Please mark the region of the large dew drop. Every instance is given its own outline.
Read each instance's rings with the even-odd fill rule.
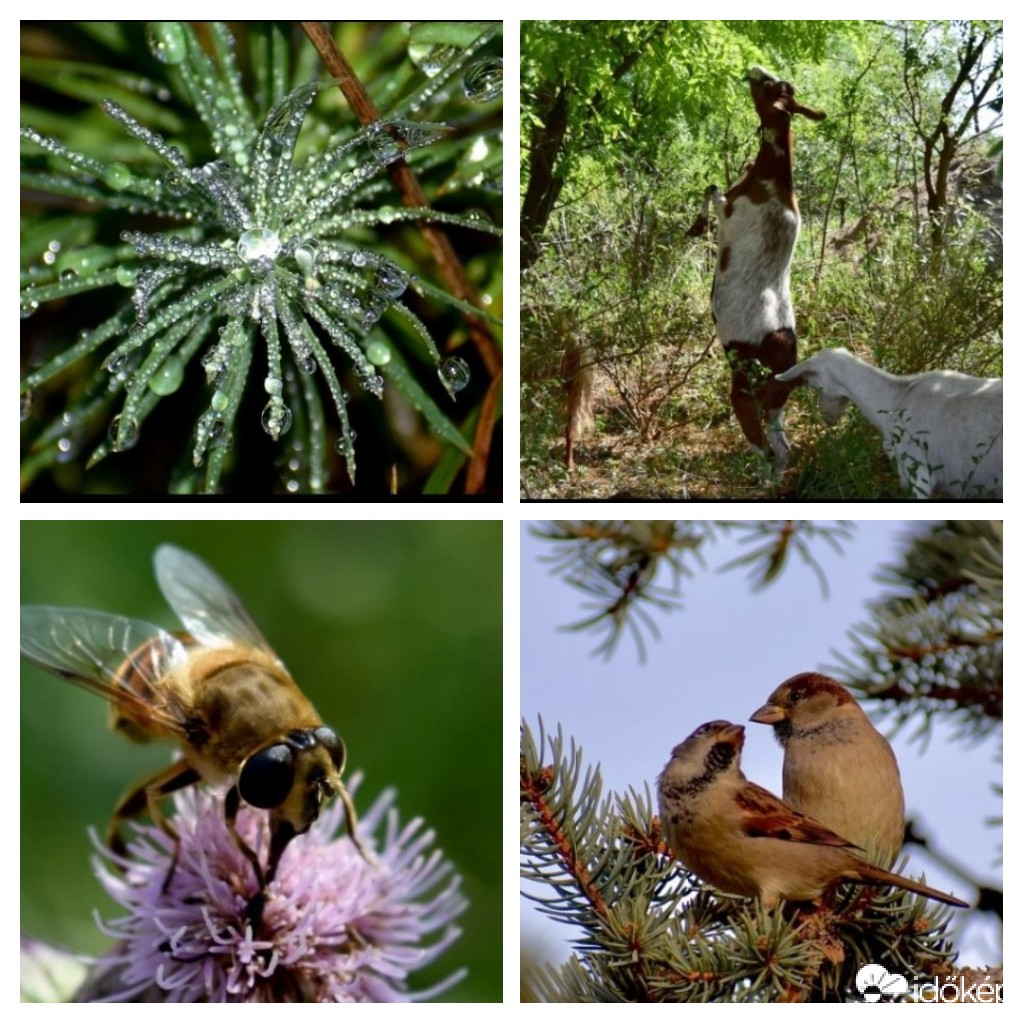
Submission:
[[[266,228],[256,228],[247,231],[240,236],[237,246],[238,256],[247,264],[253,264],[263,260],[273,261],[281,251],[282,246],[278,233]]]
[[[463,87],[467,98],[474,101],[483,102],[495,99],[502,94],[503,76],[503,63],[501,58],[485,58],[472,64],[467,70],[463,78]]]
[[[462,390],[468,385],[471,375],[468,364],[459,357],[454,356],[444,359],[439,368],[440,374],[448,389],[452,392],[457,392]]]
[[[172,353],[167,358],[148,383],[149,389],[155,394],[162,397],[170,395],[179,389],[183,380],[184,370],[184,365],[180,357]]]
[[[108,436],[113,450],[118,452],[127,450],[135,446],[139,440],[140,430],[138,422],[130,417],[124,419],[123,414],[119,414],[111,421],[108,431]]]

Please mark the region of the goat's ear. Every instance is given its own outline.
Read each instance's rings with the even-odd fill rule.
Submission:
[[[783,382],[797,382],[801,381],[805,374],[805,364],[799,364],[789,369],[775,375],[776,379]]]

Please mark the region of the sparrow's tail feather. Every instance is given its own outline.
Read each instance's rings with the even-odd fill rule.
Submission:
[[[954,896],[939,891],[914,880],[893,873],[874,866],[865,864],[860,873],[860,880],[867,884],[873,881],[901,888],[949,905],[962,908],[969,908],[968,904]]]

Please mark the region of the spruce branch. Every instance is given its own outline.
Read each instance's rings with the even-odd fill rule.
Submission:
[[[878,701],[877,708],[898,727],[915,720],[915,738],[927,739],[937,714],[955,723],[957,736],[972,743],[987,738],[1001,726],[1003,697],[1002,523],[998,521],[948,521],[930,525],[922,532],[910,536],[898,562],[883,569],[877,578],[892,590],[872,606],[870,621],[856,625],[850,632],[853,650],[849,656],[837,652],[839,674],[851,688]]]
[[[710,890],[670,857],[662,841],[649,789],[605,796],[599,766],[587,767],[580,747],[559,728],[549,736],[540,722],[539,743],[526,721],[521,732],[521,851],[526,894],[548,916],[579,929],[566,963],[538,969],[530,979],[532,991],[541,1000],[583,1002],[790,1001],[859,999],[855,975],[864,964],[880,963],[915,978],[951,971],[955,954],[947,932],[952,911],[901,890],[842,886],[833,896],[813,904],[784,904],[768,913],[758,901],[734,898]]]
[[[606,635],[593,652],[610,659],[625,629],[633,636],[641,662],[645,659],[644,630],[657,639],[660,632],[649,608],[666,614],[682,608],[682,579],[692,577],[696,568],[707,568],[702,554],[706,543],[721,534],[738,533],[741,543],[757,544],[753,549],[719,568],[719,572],[746,567],[749,584],[756,592],[776,581],[794,554],[814,571],[826,597],[828,590],[825,575],[813,553],[812,542],[822,541],[838,552],[853,533],[848,523],[821,524],[811,521],[558,521],[533,529],[534,535],[552,542],[552,553],[543,559],[551,564],[551,572],[591,597],[582,605],[593,613],[563,629],[602,632]]]

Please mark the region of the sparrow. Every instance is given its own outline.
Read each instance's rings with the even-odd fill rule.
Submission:
[[[904,798],[897,761],[887,739],[875,728],[851,693],[834,679],[818,673],[799,673],[777,687],[763,706],[752,714],[751,721],[773,725],[775,736],[784,751],[782,798],[792,807],[812,817],[861,848],[872,862],[885,869],[893,865],[903,844],[905,825]]]
[[[838,882],[892,885],[950,905],[967,908],[966,902],[870,864],[855,845],[816,820],[800,813],[765,789],[747,780],[739,767],[745,727],[722,720],[705,723],[672,750],[673,755],[658,778],[659,809],[662,832],[672,852],[688,870],[724,892],[760,898],[767,910],[784,900],[814,900]]]

